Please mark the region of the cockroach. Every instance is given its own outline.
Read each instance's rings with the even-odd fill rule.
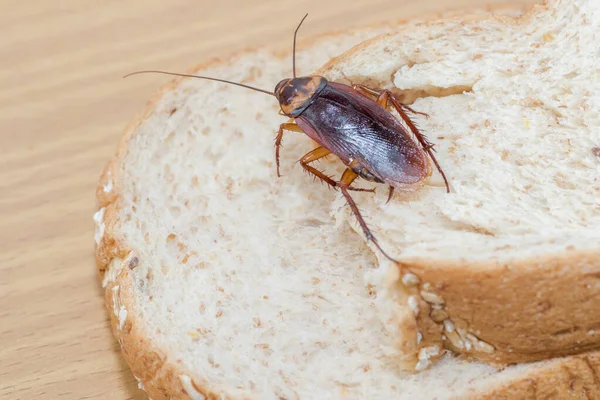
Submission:
[[[274,96],[280,104],[280,114],[289,117],[291,122],[282,123],[275,138],[276,173],[279,178],[279,153],[284,131],[304,133],[319,145],[300,159],[300,165],[308,172],[342,193],[356,218],[367,240],[372,242],[385,257],[395,262],[380,246],[377,240],[368,227],[349,191],[361,191],[374,192],[374,189],[365,189],[352,186],[353,182],[359,177],[371,182],[389,185],[388,203],[396,189],[409,190],[419,187],[433,172],[428,156],[444,179],[446,191],[450,191],[448,181],[433,153],[434,146],[419,130],[407,113],[422,114],[401,103],[390,90],[377,90],[358,84],[347,85],[329,81],[325,77],[316,75],[296,77],[296,39],[298,30],[308,15],[306,13],[294,31],[292,60],[294,77],[281,80],[272,92],[236,82],[210,77],[153,70],[133,72],[124,77],[141,73],[155,73],[212,80],[242,87]],[[338,182],[309,164],[331,154],[336,155],[347,167]],[[390,103],[405,123],[408,129],[387,109]]]

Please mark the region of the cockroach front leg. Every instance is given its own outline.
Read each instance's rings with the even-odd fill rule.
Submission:
[[[401,104],[389,90],[385,90],[378,92],[372,89],[362,85],[354,85],[353,88],[369,95],[377,96],[377,102],[383,107],[387,109],[389,100],[392,104],[403,120],[408,126],[417,139],[434,163],[444,180],[447,191],[449,194],[450,190],[447,178],[443,170],[439,164],[433,153],[434,149],[434,145],[420,132],[414,123],[407,114],[405,110],[428,117],[427,114],[415,111],[407,105]]]
[[[348,191],[350,189],[351,185],[358,176],[358,174],[348,167],[343,174],[338,185],[341,191],[349,205],[353,213],[362,229],[367,240],[373,242],[385,257],[394,262],[398,261],[389,256],[380,246],[377,240],[371,232],[363,218],[356,204]]]
[[[320,146],[311,151],[301,158],[299,162],[304,169],[332,187],[336,188],[340,185],[331,178],[326,175],[321,171],[307,164],[315,161],[327,156],[332,153],[329,150],[322,146]],[[376,189],[367,189],[351,187],[350,186],[346,189],[350,190],[368,192],[374,192]]]
[[[278,133],[275,139],[275,154],[277,174],[278,177],[281,177],[280,170],[279,150],[280,150],[284,130],[292,131],[302,133],[304,133],[302,129],[298,125],[294,123],[281,123]]]

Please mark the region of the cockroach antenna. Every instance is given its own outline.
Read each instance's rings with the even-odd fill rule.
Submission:
[[[142,71],[138,71],[127,74],[122,77],[125,78],[132,75],[146,73],[156,73],[176,76],[196,78],[209,80],[221,82],[242,87],[256,91],[268,94],[268,95],[275,96],[276,95],[272,92],[258,88],[243,84],[226,80],[215,78],[203,76],[188,74],[176,73],[164,71],[156,70],[146,70]]]
[[[252,90],[264,93],[276,97],[275,93],[270,91],[265,90],[244,84],[221,79],[210,77],[188,74],[170,72],[158,70],[145,70],[143,71],[138,71],[127,74],[122,77],[125,78],[137,74],[152,73],[163,74],[176,76],[202,79],[215,81],[225,83],[242,87]],[[296,41],[297,33],[302,24],[309,14],[307,12],[298,25],[294,33],[293,48],[293,73],[294,79],[296,76],[295,60],[296,52]]]
[[[296,57],[296,41],[297,33],[300,27],[309,14],[307,12],[298,25],[294,33],[293,50],[293,77],[296,78],[296,61],[295,63]]]
[[[446,190],[450,192],[449,183],[444,172],[434,156],[433,145],[419,130],[407,113],[423,114],[402,103],[388,89],[380,90],[357,84],[348,85],[328,81],[325,77],[316,75],[296,77],[296,58],[297,34],[308,13],[302,19],[294,31],[292,60],[293,78],[283,78],[275,87],[273,92],[240,83],[210,77],[161,71],[137,71],[124,76],[142,73],[155,73],[212,80],[242,87],[274,96],[280,104],[280,114],[292,118],[289,122],[281,123],[275,140],[275,162],[277,177],[281,176],[279,170],[279,154],[284,131],[303,132],[319,145],[299,159],[302,168],[328,185],[341,191],[358,223],[367,241],[372,243],[388,260],[398,262],[383,250],[369,228],[349,191],[373,192],[374,190],[352,186],[356,179],[361,178],[367,181],[390,185],[387,203],[391,201],[395,188],[413,188],[425,183],[432,171],[429,157],[444,179]],[[330,155],[335,154],[346,167],[340,179],[336,181],[309,164]],[[405,124],[401,124],[388,109],[390,105],[395,109]]]

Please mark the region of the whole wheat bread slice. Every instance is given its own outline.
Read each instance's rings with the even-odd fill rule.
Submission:
[[[452,18],[430,23],[410,23],[387,35],[364,42],[317,72],[335,81],[361,83],[394,91],[401,100],[429,116],[412,115],[416,123],[435,145],[436,156],[450,180],[453,191],[447,195],[436,176],[429,186],[415,193],[399,193],[387,206],[385,189],[377,196],[357,194],[355,198],[383,247],[404,264],[404,272],[392,278],[380,294],[392,303],[410,304],[416,313],[409,324],[403,307],[383,317],[390,331],[397,332],[398,344],[415,364],[421,347],[439,345],[493,362],[521,362],[579,353],[600,346],[600,54],[600,3],[596,0],[552,0],[517,19],[498,17],[484,19]],[[347,208],[337,207],[339,221],[347,220],[361,232]],[[402,279],[407,272],[421,278],[419,285]]]
[[[179,80],[163,88],[144,113],[128,127],[116,155],[103,172],[97,192],[96,257],[115,336],[140,385],[153,399],[402,398],[510,398],[599,396],[598,375],[600,355],[596,353],[504,368],[464,360],[446,353],[437,364],[415,376],[402,371],[398,362],[406,356],[395,344],[398,337],[382,323],[381,314],[388,304],[379,283],[389,281],[390,270],[378,266],[374,255],[350,228],[336,223],[329,211],[337,194],[320,185],[312,183],[294,162],[313,146],[303,135],[287,134],[282,153],[282,179],[274,178],[273,135],[282,119],[271,97],[207,81]],[[291,72],[290,55],[259,48],[196,68],[192,72],[238,81],[268,89]],[[374,28],[320,38],[299,48],[297,65],[307,74],[330,58],[381,31]],[[399,307],[410,324],[412,309]]]

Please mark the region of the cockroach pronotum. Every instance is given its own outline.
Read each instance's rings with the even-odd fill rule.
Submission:
[[[303,132],[319,145],[300,159],[301,166],[308,172],[342,193],[359,223],[367,240],[372,242],[386,258],[396,261],[383,250],[369,229],[349,191],[353,190],[374,192],[374,189],[357,188],[351,185],[359,177],[371,182],[389,184],[388,203],[392,197],[395,188],[409,190],[418,186],[433,173],[427,156],[429,156],[444,179],[446,190],[450,191],[448,181],[433,153],[433,145],[418,129],[407,113],[422,114],[403,104],[388,90],[379,91],[360,84],[347,85],[329,81],[323,76],[296,76],[296,37],[300,27],[309,14],[305,14],[294,32],[292,57],[294,77],[281,80],[272,92],[235,82],[209,77],[152,70],[133,72],[124,77],[141,73],[156,73],[211,80],[239,86],[274,96],[279,103],[282,114],[290,118],[291,122],[281,123],[275,141],[275,156],[277,177],[281,176],[279,172],[279,153],[284,131]],[[331,154],[336,155],[347,167],[337,182],[309,164]],[[387,110],[390,102],[414,136]]]

